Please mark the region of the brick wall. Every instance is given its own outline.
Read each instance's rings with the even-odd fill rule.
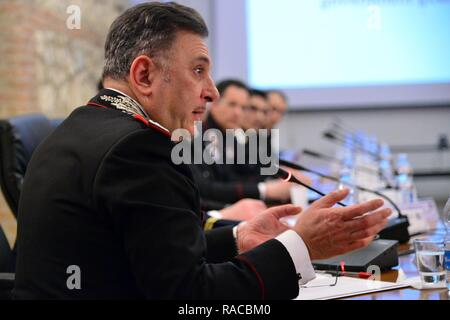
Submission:
[[[114,18],[128,6],[128,0],[0,0],[0,118],[6,118],[17,115],[35,112],[41,112],[50,117],[66,117],[73,108],[86,102],[96,91],[96,86],[103,67],[103,47],[108,28]],[[4,231],[12,248],[16,237],[17,224],[3,197],[0,192],[0,226]],[[66,27],[66,21],[69,15],[66,8],[71,5],[78,5],[81,10],[81,30],[71,30]]]
[[[42,112],[52,117],[65,116],[75,107],[83,103],[96,92],[96,84],[102,71],[104,40],[109,26],[115,17],[128,6],[128,0],[0,0],[0,118],[32,112]],[[71,5],[78,5],[81,13],[81,29],[71,31],[65,24],[70,15],[66,9]]]

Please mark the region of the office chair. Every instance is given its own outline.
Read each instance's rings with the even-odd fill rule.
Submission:
[[[0,120],[0,186],[5,199],[13,214],[17,218],[19,198],[22,185],[28,164],[35,149],[54,129],[62,120],[58,119],[50,120],[43,115],[37,114],[20,116],[4,120]],[[14,285],[15,257],[15,250],[11,250],[7,240],[2,229],[0,227],[0,299],[9,299],[11,291]]]
[[[43,115],[37,114],[20,116],[5,120],[0,120],[0,185],[7,203],[11,209],[15,217],[17,217],[19,197],[27,166],[35,149],[53,130],[61,121],[56,119],[51,121]]]
[[[15,253],[11,249],[2,228],[0,226],[0,300],[8,300],[12,297],[10,295],[14,285],[15,273],[15,262],[16,258]]]

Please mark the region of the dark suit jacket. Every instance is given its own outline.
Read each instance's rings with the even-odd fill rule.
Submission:
[[[272,240],[243,255],[236,256],[236,249],[230,228],[221,228],[205,234],[202,228],[198,192],[189,167],[173,165],[170,158],[172,144],[169,137],[117,110],[91,106],[77,108],[36,150],[28,167],[19,205],[18,236],[18,255],[15,288],[12,295],[17,299],[53,298],[112,299],[146,298],[155,299],[279,299],[294,298],[298,292],[298,281],[293,263],[284,246],[276,240]],[[81,289],[69,289],[66,282],[72,274],[67,269],[75,264],[81,272]],[[100,105],[97,97],[91,100]]]
[[[196,164],[191,166],[195,180],[199,188],[201,199],[201,205],[204,210],[215,210],[223,208],[225,205],[232,204],[242,199],[247,198],[260,199],[258,187],[258,181],[244,178],[239,171],[238,174],[235,169],[236,165],[214,164],[204,164]],[[203,133],[210,129],[220,130],[225,138],[225,133],[219,127],[219,126],[210,114],[203,125]],[[217,150],[220,154],[221,159],[225,159],[229,156],[224,145],[222,150]],[[209,142],[203,142],[203,147],[202,152],[208,146]]]

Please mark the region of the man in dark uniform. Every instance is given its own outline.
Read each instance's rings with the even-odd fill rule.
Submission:
[[[272,156],[272,143],[271,132],[265,127],[268,109],[267,100],[267,96],[265,91],[254,89],[249,90],[250,96],[248,105],[245,106],[243,115],[240,119],[240,124],[244,131],[253,130],[260,133],[257,135],[258,143],[258,148],[252,152],[259,158],[260,148],[263,153]],[[258,159],[257,163],[250,163],[249,161],[244,165],[235,166],[236,173],[244,179],[262,181],[259,173],[261,170],[261,161]],[[247,141],[246,146],[247,154],[251,154],[250,145]]]
[[[18,299],[54,298],[65,299],[85,298],[220,299],[295,298],[301,284],[315,278],[310,260],[328,257],[367,245],[386,222],[390,210],[379,210],[363,217],[365,213],[378,209],[383,201],[377,200],[348,208],[330,208],[349,193],[345,191],[333,193],[323,198],[301,214],[298,224],[290,231],[278,218],[298,213],[300,209],[290,205],[271,209],[235,229],[221,228],[205,234],[202,229],[198,193],[188,166],[174,164],[170,156],[174,145],[170,138],[173,131],[181,127],[193,132],[193,121],[203,117],[206,103],[217,99],[218,94],[210,75],[210,59],[204,39],[207,29],[201,17],[192,9],[171,3],[146,3],[127,10],[113,23],[106,42],[104,77],[105,88],[85,106],[77,109],[37,148],[27,170],[19,207],[18,236],[18,255],[14,296]]]
[[[267,120],[267,129],[274,129],[282,120],[288,108],[288,102],[287,97],[282,91],[276,90],[270,90],[267,94],[267,99],[269,107],[268,115]]]
[[[235,131],[243,134],[235,136],[233,146],[222,144],[220,149],[214,150],[217,163],[211,164],[202,163],[191,166],[199,189],[203,208],[206,210],[223,208],[226,204],[231,204],[245,198],[284,202],[289,199],[291,184],[280,180],[275,180],[268,182],[264,182],[267,177],[260,175],[260,166],[256,164],[250,164],[250,152],[257,153],[258,149],[252,150],[248,149],[246,138],[242,131]],[[226,130],[232,130],[241,129],[240,124],[245,109],[248,108],[250,95],[248,87],[242,82],[237,80],[226,80],[218,83],[217,88],[220,95],[219,99],[211,104],[210,112],[203,124],[203,133],[208,137],[203,143],[204,150],[220,138],[214,136],[217,132],[222,137],[226,137]],[[238,164],[236,156],[237,150],[241,146],[245,152],[245,164]],[[252,167],[251,174],[247,174],[249,170]]]

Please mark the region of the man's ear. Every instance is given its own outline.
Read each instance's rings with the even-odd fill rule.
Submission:
[[[129,81],[134,91],[138,91],[142,95],[146,96],[150,96],[152,91],[152,83],[153,83],[158,70],[157,66],[153,60],[149,57],[145,55],[142,55],[135,58],[130,69]]]

